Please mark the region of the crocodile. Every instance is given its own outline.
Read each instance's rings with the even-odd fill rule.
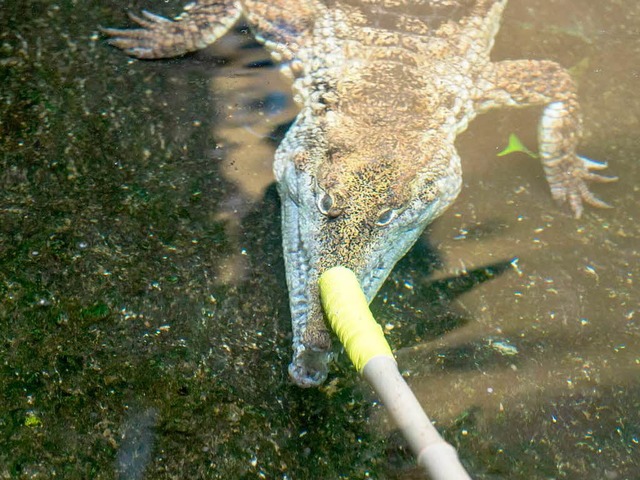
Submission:
[[[538,128],[539,153],[553,199],[567,204],[578,218],[586,205],[609,207],[589,191],[587,183],[612,181],[616,179],[593,172],[607,166],[575,153],[581,134],[581,118],[575,85],[568,72],[555,62],[540,60],[489,60],[507,0],[197,0],[172,20],[143,10],[141,16],[130,15],[137,26],[129,29],[103,28],[111,43],[133,57],[148,59],[173,57],[204,48],[220,38],[243,18],[292,83],[293,94],[300,111],[275,153],[274,170],[281,199],[283,247],[292,321],[293,358],[288,370],[291,378],[300,386],[318,386],[326,379],[331,355],[331,337],[323,317],[317,283],[321,271],[339,264],[354,270],[370,302],[398,260],[410,249],[426,227],[452,203],[461,189],[461,164],[453,142],[476,115],[498,107],[543,106]]]

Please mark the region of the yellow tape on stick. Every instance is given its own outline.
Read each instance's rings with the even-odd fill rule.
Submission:
[[[390,348],[385,338],[381,327],[374,319],[369,309],[368,304],[361,287],[354,273],[348,268],[339,266],[331,268],[322,274],[319,281],[321,299],[327,317],[332,328],[342,343],[357,371],[361,373],[371,358],[382,355],[394,358]]]
[[[418,401],[398,370],[389,346],[384,337],[381,327],[374,319],[368,307],[368,303],[354,272],[344,267],[335,267],[323,273],[320,278],[320,292],[322,303],[331,326],[339,338],[356,368],[372,386],[409,443],[419,462],[432,480],[472,480],[460,462],[454,447],[444,441],[420,405]]]

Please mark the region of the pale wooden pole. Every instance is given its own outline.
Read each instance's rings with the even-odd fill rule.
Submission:
[[[355,367],[371,385],[408,442],[418,461],[432,480],[470,480],[470,477],[460,462],[455,448],[442,438],[431,422],[397,368],[397,364],[380,326],[375,320],[370,312],[366,298],[354,273],[345,267],[335,267],[324,272],[320,279],[320,293],[325,312],[332,328],[344,346]]]

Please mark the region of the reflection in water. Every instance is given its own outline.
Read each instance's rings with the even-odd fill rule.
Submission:
[[[143,478],[145,471],[150,460],[153,449],[155,434],[154,430],[157,419],[157,411],[151,407],[145,410],[138,410],[134,409],[129,415],[121,429],[121,440],[116,457],[116,468],[119,480],[138,480]]]
[[[223,148],[225,154],[220,165],[221,174],[237,188],[225,198],[215,218],[226,222],[226,231],[233,243],[240,243],[239,228],[246,215],[263,197],[268,186],[275,181],[272,170],[275,148],[279,140],[277,132],[280,126],[292,120],[298,111],[291,98],[291,85],[271,62],[265,50],[259,47],[251,37],[231,34],[221,40],[223,50],[232,48],[229,63],[212,78],[210,88],[213,95],[221,98],[221,120],[214,128],[212,134],[218,141],[218,147]],[[218,266],[215,277],[220,285],[237,284],[245,278],[247,265],[241,248],[240,251],[230,255]]]

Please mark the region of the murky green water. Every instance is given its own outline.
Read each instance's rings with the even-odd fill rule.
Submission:
[[[136,63],[103,43],[97,25],[127,25],[124,11],[145,8],[164,14],[177,14],[180,2],[52,2],[3,1],[0,7],[0,478],[50,479],[173,478],[420,478],[407,449],[368,390],[342,357],[335,366],[326,388],[304,391],[288,383],[289,316],[279,231],[279,205],[270,174],[271,155],[285,124],[295,113],[284,81],[264,63],[265,55],[240,31],[206,52],[170,61]],[[457,202],[397,267],[373,304],[374,313],[385,324],[409,382],[446,437],[455,445],[476,479],[634,479],[640,476],[640,341],[638,210],[640,137],[640,9],[636,1],[512,0],[495,52],[495,58],[550,58],[571,67],[579,82],[586,126],[580,153],[610,163],[609,173],[621,176],[619,183],[593,187],[615,209],[590,211],[578,222],[552,202],[538,164],[524,156],[495,157],[513,131],[533,147],[537,110],[503,111],[480,117],[458,143],[465,172],[465,189]]]

